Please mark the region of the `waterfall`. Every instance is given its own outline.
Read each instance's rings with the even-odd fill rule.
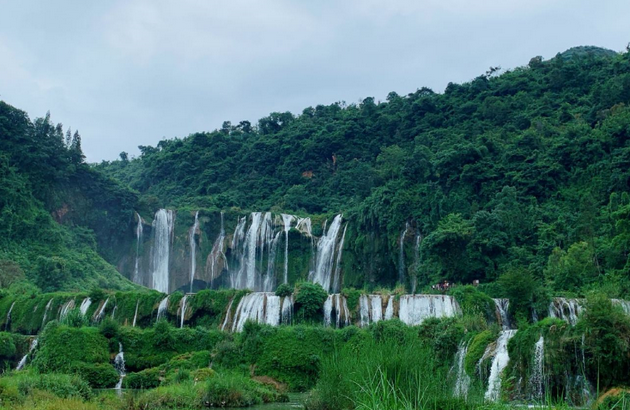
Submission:
[[[411,280],[411,286],[412,288],[411,293],[414,294],[416,293],[417,283],[417,279],[418,271],[420,264],[420,248],[422,237],[418,231],[415,238],[415,246],[414,261],[413,274]]]
[[[232,247],[240,256],[240,264],[239,269],[231,272],[231,280],[232,288],[241,289],[245,288],[253,290],[258,290],[272,283],[272,278],[265,277],[265,282],[262,281],[262,263],[264,259],[265,246],[268,252],[268,259],[270,259],[274,241],[273,230],[273,226],[270,213],[255,212],[251,214],[251,223],[245,235],[246,218],[241,219],[235,231],[232,243]],[[269,263],[266,270],[269,274]],[[238,248],[242,242],[242,249]],[[261,268],[257,270],[257,263]]]
[[[157,321],[158,321],[166,315],[168,306],[168,296],[163,299],[159,302],[156,320]]]
[[[237,307],[232,326],[232,332],[238,332],[242,331],[243,327],[247,320],[252,320],[258,322],[276,326],[280,324],[282,316],[280,297],[271,292],[253,292],[243,297],[240,301]]]
[[[496,343],[497,343],[494,357],[492,362],[490,374],[488,381],[488,387],[485,393],[485,399],[489,401],[496,401],[500,398],[501,384],[501,373],[507,365],[509,361],[509,357],[507,348],[509,340],[513,337],[517,330],[502,330]]]
[[[582,312],[581,300],[577,299],[558,298],[554,298],[550,304],[549,309],[549,316],[554,318],[558,318],[568,322],[573,326],[577,323],[579,316]]]
[[[221,331],[225,331],[227,326],[229,322],[230,314],[234,299],[235,298],[231,298],[229,303],[227,307],[225,318],[223,323],[221,327]]]
[[[393,306],[394,296],[390,295],[388,298],[388,302],[386,307],[384,316],[384,320],[390,320],[393,318],[394,314],[394,310]]]
[[[331,280],[337,238],[341,226],[342,218],[342,214],[335,216],[328,230],[319,240],[317,246],[317,252],[313,282],[320,284],[327,292],[330,291],[331,285],[332,285]]]
[[[210,287],[212,288],[214,284],[214,280],[218,277],[218,268],[221,257],[223,261],[223,268],[229,269],[225,255],[223,250],[224,248],[225,237],[224,220],[224,214],[225,213],[221,212],[221,224],[219,236],[217,238],[214,243],[211,251],[209,255],[210,263]],[[240,220],[239,225],[240,227]],[[236,239],[236,233],[235,236]]]
[[[410,223],[406,222],[404,231],[403,230],[399,239],[399,264],[398,268],[399,278],[399,283],[404,285],[405,281],[405,265],[404,244],[404,240],[407,233]]]
[[[169,270],[170,248],[173,233],[174,221],[174,215],[172,210],[161,209],[156,212],[153,224],[154,241],[152,249],[152,276],[151,287],[156,290],[163,293],[169,293]]]
[[[101,321],[104,315],[109,299],[108,297],[105,301],[97,311],[94,316],[94,321],[97,322]]]
[[[193,285],[196,268],[196,246],[195,235],[199,229],[199,218],[198,220],[199,211],[197,211],[195,215],[194,223],[190,230],[189,235],[189,243],[191,250],[191,260],[190,283],[190,292],[193,293]]]
[[[31,341],[28,353],[22,357],[18,364],[16,368],[17,371],[22,370],[26,364],[27,359],[28,357],[33,351],[33,350],[37,347],[38,341],[37,337]]]
[[[119,352],[116,356],[114,360],[114,366],[119,375],[119,380],[114,389],[120,390],[122,387],[123,380],[126,375],[124,355],[122,343],[119,343]]]
[[[42,322],[42,329],[45,325],[46,321],[48,312],[50,309],[53,302],[53,301],[52,297],[48,302],[45,307],[45,309]]]
[[[287,296],[283,298],[281,312],[281,318],[282,324],[290,325],[292,323],[293,309],[293,297],[291,296]]]
[[[140,284],[142,284],[142,279],[140,273],[139,267],[140,253],[140,245],[142,241],[143,229],[142,219],[140,215],[136,211],[136,216],[138,220],[136,231],[136,241],[137,239],[136,247],[136,251],[135,266],[134,271],[133,282]]]
[[[312,224],[311,219],[307,217],[308,218],[297,218],[296,228],[299,232],[308,237],[312,237]]]
[[[11,320],[11,315],[13,308],[15,304],[15,300],[11,305],[7,315],[5,326],[5,331],[7,331],[9,325]]]
[[[276,257],[278,244],[281,233],[277,231],[277,233],[271,242],[268,251],[267,272],[263,282],[263,286],[262,290],[266,292],[270,292],[274,290],[276,286],[275,267]]]
[[[112,311],[111,318],[112,320],[115,319],[115,315],[117,310],[117,305],[115,305]]]
[[[61,309],[59,319],[62,323],[66,318],[70,310],[74,309],[75,307],[75,302],[73,298],[65,303],[64,304]]]
[[[288,282],[288,254],[289,246],[288,248],[289,238],[289,232],[291,228],[291,223],[295,217],[291,215],[281,214],[284,229],[285,237],[284,273],[284,283],[287,284]]]
[[[539,339],[535,345],[533,366],[531,376],[529,380],[533,397],[539,401],[543,399],[544,377],[544,339],[542,334]]]
[[[183,328],[184,324],[187,306],[187,300],[189,295],[184,295],[180,302],[180,317],[181,315],[180,322],[180,328]]]
[[[623,300],[619,299],[611,299],[613,305],[620,306],[626,315],[630,315],[630,301]]]
[[[369,300],[367,295],[362,294],[359,299],[359,307],[360,327],[367,327],[370,323]]]
[[[455,358],[455,363],[453,369],[450,371],[454,371],[456,377],[453,394],[454,397],[458,397],[463,399],[467,399],[469,387],[471,383],[471,379],[465,371],[465,358],[467,354],[469,343],[462,341],[459,345]]]
[[[88,297],[86,297],[82,302],[80,306],[80,312],[82,316],[85,316],[87,312],[87,311],[91,305],[92,302],[90,298]]]
[[[346,299],[342,294],[329,294],[324,305],[324,322],[325,326],[331,326],[334,318],[335,327],[339,328],[350,325],[350,315]]]
[[[132,324],[132,327],[135,327],[136,325],[138,312],[139,304],[139,300],[138,298],[136,305],[135,311]]]
[[[335,272],[333,279],[333,283],[332,290],[335,292],[339,292],[341,289],[341,264],[346,232],[348,224],[346,224],[344,228],[340,242],[338,246],[337,257]]]
[[[412,326],[421,324],[425,319],[433,317],[439,318],[446,317],[452,317],[460,313],[459,306],[454,298],[450,296],[438,295],[404,295],[400,297],[399,306],[399,316],[400,320],[407,324]]]
[[[509,299],[503,298],[501,299],[493,299],[495,306],[496,313],[495,313],[498,324],[502,327],[503,331],[511,328],[509,318]]]

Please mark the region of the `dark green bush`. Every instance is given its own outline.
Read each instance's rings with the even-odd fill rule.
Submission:
[[[292,295],[294,289],[291,285],[282,283],[278,286],[275,292],[276,296],[283,297],[287,297]]]
[[[112,364],[106,363],[100,363],[94,364],[90,363],[78,362],[73,365],[73,372],[81,376],[81,378],[87,382],[92,388],[113,388],[119,380],[119,376]]]
[[[156,368],[150,368],[139,372],[133,373],[128,373],[124,379],[123,383],[126,388],[139,389],[146,389],[158,387],[160,384],[160,377],[161,373],[160,369]]]
[[[294,301],[298,319],[308,321],[321,321],[322,308],[328,296],[327,292],[318,284],[304,282],[296,285],[295,302]]]

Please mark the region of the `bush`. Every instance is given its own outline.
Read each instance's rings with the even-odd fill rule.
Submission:
[[[292,295],[293,291],[293,287],[292,287],[288,284],[280,284],[277,288],[275,294],[280,297],[287,297]]]
[[[272,390],[268,387],[239,374],[233,373],[224,373],[208,379],[204,397],[204,401],[208,407],[244,407],[276,401],[279,397],[278,393]]]
[[[478,363],[482,358],[489,344],[495,341],[497,337],[497,333],[490,330],[485,330],[476,335],[469,344],[466,357],[465,358],[465,371],[470,377],[475,377],[476,367]]]
[[[89,363],[79,362],[74,365],[74,372],[82,377],[92,388],[111,388],[115,386],[119,380],[119,375],[113,366],[108,363],[99,363],[95,364]]]
[[[79,328],[89,325],[89,320],[83,315],[81,313],[79,308],[76,308],[69,311],[66,317],[63,322],[65,324],[71,327]]]
[[[89,400],[92,396],[92,391],[87,382],[77,375],[53,374],[23,374],[16,376],[19,393],[24,396],[28,396],[33,394],[34,390],[41,390],[49,392],[60,398],[67,398],[74,397]]]
[[[175,384],[158,388],[144,392],[135,399],[134,408],[143,409],[199,409],[203,407],[202,397],[204,396],[203,385],[195,385],[191,382],[180,384]]]
[[[318,284],[304,282],[296,285],[295,306],[298,318],[307,321],[320,321],[323,306],[329,294]]]
[[[102,335],[108,339],[114,338],[118,336],[119,328],[119,324],[115,321],[109,317],[107,317],[100,323],[99,330]]]
[[[123,382],[126,388],[139,389],[145,389],[158,387],[160,384],[160,370],[157,368],[151,368],[139,372],[127,374]]]

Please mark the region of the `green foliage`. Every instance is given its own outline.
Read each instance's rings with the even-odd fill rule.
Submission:
[[[498,283],[502,290],[504,296],[510,300],[509,311],[516,318],[518,323],[526,323],[531,319],[533,310],[545,312],[548,306],[548,299],[544,293],[541,285],[529,270],[521,268],[515,268],[509,270],[499,278]]]
[[[146,389],[158,387],[160,384],[160,369],[156,368],[150,368],[141,371],[127,374],[123,381],[126,388],[137,389]]]
[[[418,331],[420,339],[424,341],[427,345],[431,346],[437,359],[441,361],[445,361],[456,353],[459,344],[465,333],[465,329],[457,319],[453,318],[438,319],[436,318],[429,318],[420,325]]]
[[[118,323],[109,317],[103,319],[99,327],[99,331],[105,338],[110,339],[117,337],[119,331],[119,327]]]
[[[99,363],[95,364],[82,362],[78,362],[73,365],[73,373],[78,375],[89,384],[92,388],[113,388],[119,380],[119,376],[117,372],[110,363]]]
[[[467,354],[465,358],[465,371],[470,377],[474,377],[476,374],[476,366],[482,358],[489,344],[497,340],[498,332],[490,330],[484,330],[473,337],[468,347]]]
[[[0,378],[0,402],[4,403],[23,403],[30,396],[34,395],[38,391],[48,392],[59,398],[67,398],[90,399],[93,394],[91,389],[87,382],[77,375],[55,374],[39,374],[27,372],[19,372]]]
[[[211,407],[245,407],[263,403],[267,403],[277,401],[279,397],[278,393],[268,387],[239,374],[235,373],[223,373],[209,379],[206,383],[203,399],[205,403]]]
[[[630,319],[619,306],[615,306],[610,299],[600,294],[593,294],[588,297],[585,311],[580,318],[577,328],[585,334],[584,344],[587,354],[587,374],[591,380],[597,380],[600,389],[625,383],[627,375],[630,370],[627,358],[630,353]]]
[[[288,284],[280,284],[276,289],[276,293],[275,291],[276,296],[282,297],[286,297],[291,296],[294,290],[293,287]]]
[[[463,315],[467,316],[482,317],[486,321],[491,321],[496,320],[495,313],[495,305],[493,299],[475,287],[468,285],[466,286],[459,286],[452,289],[450,293],[457,301],[462,310]]]
[[[296,314],[299,319],[306,321],[316,321],[320,319],[323,306],[328,296],[328,294],[319,284],[304,282],[296,285],[294,305],[296,310]]]
[[[556,291],[579,292],[582,288],[595,282],[599,275],[595,260],[593,249],[585,242],[579,242],[570,246],[567,253],[559,248],[555,248],[549,258],[545,272],[548,282],[551,283]]]

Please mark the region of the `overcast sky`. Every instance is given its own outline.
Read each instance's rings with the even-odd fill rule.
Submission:
[[[223,121],[257,120],[273,111],[301,112],[305,107],[342,101],[353,103],[370,96],[382,101],[391,90],[403,95],[426,85],[441,93],[448,82],[466,82],[496,65],[508,69],[527,64],[531,56],[553,57],[556,53],[577,45],[595,45],[621,51],[630,41],[630,2],[626,0],[587,1],[581,0],[443,0],[387,1],[359,0],[231,1],[187,0],[64,1],[0,0],[0,99],[26,111],[33,119],[50,111],[53,120],[80,132],[88,162],[115,159],[122,150],[137,156],[137,145],[156,145],[159,140],[219,128]]]

